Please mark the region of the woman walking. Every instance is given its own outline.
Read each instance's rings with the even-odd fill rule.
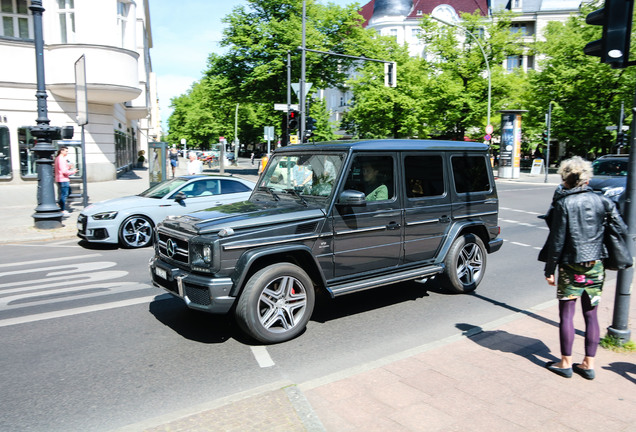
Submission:
[[[590,162],[576,156],[561,163],[558,171],[563,181],[554,194],[551,209],[545,218],[551,230],[538,260],[545,261],[544,275],[548,284],[557,287],[557,296],[559,303],[560,323],[559,327],[561,358],[560,362],[548,362],[545,367],[558,375],[569,378],[574,372],[589,380],[595,378],[594,361],[600,338],[600,332],[597,311],[605,278],[605,271],[602,260],[607,257],[603,242],[605,207],[604,200],[608,202],[614,215],[620,220],[620,216],[612,202],[594,193],[588,184],[592,174],[592,167]],[[580,298],[585,322],[585,356],[582,363],[572,363],[572,350],[575,333],[573,321],[577,298]],[[554,276],[558,265],[558,279]]]

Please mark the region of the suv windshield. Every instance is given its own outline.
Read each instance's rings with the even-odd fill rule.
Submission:
[[[628,160],[618,159],[598,159],[593,162],[593,175],[610,176],[627,176],[628,164]]]
[[[173,179],[160,183],[140,193],[139,196],[150,198],[155,198],[159,199],[174,191],[179,188],[189,180],[182,178],[173,178]]]
[[[326,197],[330,196],[335,186],[335,182],[342,167],[344,154],[296,154],[292,156],[284,155],[274,155],[261,179],[258,189],[265,188],[274,192],[285,192],[290,189],[303,196]]]

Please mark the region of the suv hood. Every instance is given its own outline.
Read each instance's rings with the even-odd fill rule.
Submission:
[[[321,208],[308,208],[293,201],[284,204],[280,202],[262,202],[244,201],[236,203],[218,206],[213,208],[184,215],[177,218],[165,220],[162,225],[168,228],[187,231],[199,234],[204,234],[228,228],[236,229],[240,228],[261,227],[272,224],[278,224],[325,216],[325,211]]]

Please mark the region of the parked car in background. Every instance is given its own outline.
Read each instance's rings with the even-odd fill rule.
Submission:
[[[609,155],[601,156],[592,163],[594,175],[589,184],[595,192],[602,194],[613,201],[616,205],[621,214],[624,214],[625,194],[629,161],[629,155],[623,154],[618,155]]]
[[[248,199],[255,184],[250,181],[230,176],[219,176],[196,175],[176,177],[158,184],[137,195],[123,197],[99,202],[88,206],[82,210],[77,220],[78,236],[89,242],[120,244],[127,248],[138,248],[147,246],[152,243],[154,227],[168,216],[176,216],[224,204],[228,204]]]

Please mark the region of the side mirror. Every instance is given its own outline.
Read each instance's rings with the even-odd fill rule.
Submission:
[[[174,199],[176,202],[180,202],[183,201],[186,197],[185,193],[183,192],[179,192],[175,195]]]
[[[344,206],[366,206],[366,197],[364,193],[356,190],[344,190],[339,196],[336,204]]]

